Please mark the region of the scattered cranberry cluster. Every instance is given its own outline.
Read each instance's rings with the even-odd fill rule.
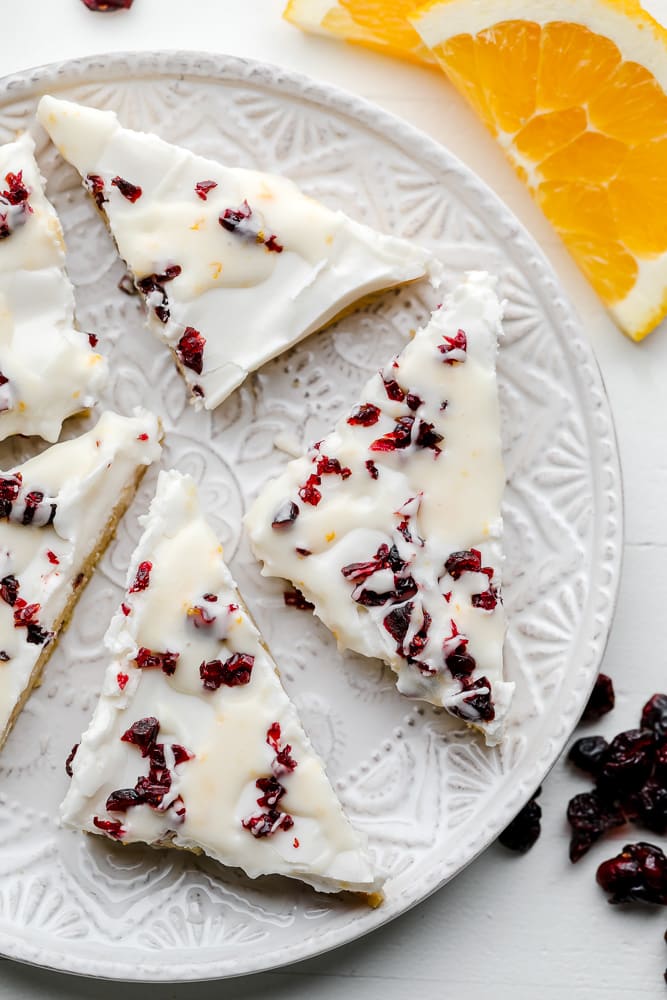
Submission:
[[[262,794],[256,801],[263,808],[262,812],[242,820],[242,826],[258,839],[270,836],[280,830],[286,831],[293,827],[294,821],[292,816],[279,810],[278,805],[281,798],[287,793],[279,779],[295,770],[297,763],[291,755],[291,747],[289,743],[281,747],[281,728],[279,722],[273,722],[267,731],[266,742],[276,753],[271,765],[272,775],[257,778],[256,786]]]
[[[157,743],[160,725],[156,717],[146,717],[137,721],[121,736],[121,740],[137,747],[143,758],[149,758],[149,772],[147,776],[139,776],[134,787],[115,790],[107,797],[106,808],[108,812],[125,813],[132,807],[145,804],[161,812],[170,807],[178,821],[182,822],[186,813],[184,802],[180,794],[165,806],[164,801],[170,791],[172,783],[172,773],[166,763],[164,743]],[[120,820],[110,820],[94,816],[94,825],[115,839],[121,839],[125,831]],[[194,755],[179,744],[171,744],[174,767],[193,759]],[[67,773],[72,774],[71,763],[77,748],[74,748],[66,766]]]
[[[22,170],[17,173],[7,173],[5,177],[6,189],[0,192],[0,240],[8,238],[16,228],[23,225],[26,221],[28,215],[33,212],[29,202],[30,189],[23,183]]]
[[[14,575],[9,575],[0,580],[0,598],[13,609],[14,628],[26,628],[26,641],[33,644],[42,645],[48,642],[53,636],[53,632],[44,629],[40,626],[38,617],[41,607],[39,603],[29,603],[19,596],[20,583]],[[10,657],[5,653],[4,657],[5,661]]]
[[[47,526],[53,523],[58,505],[50,499],[45,501],[44,493],[38,490],[30,490],[22,496],[21,503],[17,503],[23,484],[21,472],[18,472],[8,477],[0,478],[0,518],[9,518],[18,523],[24,525],[34,524],[41,526]]]

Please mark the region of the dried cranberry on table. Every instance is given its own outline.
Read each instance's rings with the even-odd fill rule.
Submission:
[[[607,830],[625,824],[625,817],[622,811],[612,803],[607,802],[596,790],[589,792],[581,793],[573,797],[568,804],[567,817],[572,829],[569,852],[570,861],[576,863]]]
[[[661,739],[667,737],[667,695],[662,693],[655,693],[643,707],[640,723],[642,729],[647,729],[652,731],[657,739]]]
[[[655,755],[653,737],[649,731],[635,729],[620,733],[611,741],[600,762],[600,766],[596,781],[596,785],[601,792],[611,798],[621,798],[625,795],[639,792],[652,773]]]
[[[625,845],[621,853],[601,864],[597,869],[596,880],[601,887],[610,894],[609,903],[620,903],[634,901],[641,901],[667,906],[667,858],[659,847],[645,842],[638,843]]]
[[[568,753],[568,760],[581,770],[592,775],[596,775],[600,768],[602,758],[608,748],[608,742],[601,736],[592,736],[579,739],[572,745]]]
[[[503,846],[513,851],[524,853],[534,845],[541,833],[541,824],[542,810],[536,799],[541,793],[540,787],[532,798],[520,811],[515,818],[501,834],[498,839]]]
[[[597,678],[582,717],[582,721],[593,721],[598,719],[613,709],[615,704],[615,694],[612,679],[607,675],[601,672]]]
[[[123,10],[129,10],[132,6],[134,0],[82,0],[82,2],[89,10],[102,13]]]

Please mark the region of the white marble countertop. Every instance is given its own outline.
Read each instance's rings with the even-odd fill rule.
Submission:
[[[303,36],[279,18],[283,0],[136,0],[130,13],[93,15],[77,0],[4,0],[0,75],[63,58],[121,50],[186,48],[224,52],[278,63],[359,94],[414,124],[448,147],[486,180],[516,213],[546,251],[584,321],[604,375],[616,423],[625,482],[626,544],[619,605],[603,667],[616,683],[617,708],[597,729],[608,735],[635,725],[645,697],[667,687],[667,572],[667,402],[667,324],[639,347],[628,342],[616,329],[488,135],[440,75],[349,46]],[[27,1000],[94,998],[98,1000],[205,1000],[243,997],[250,1000],[351,996],[355,1000],[403,1000],[417,992],[426,1000],[480,1000],[492,994],[496,1000],[606,1000],[665,996],[662,973],[667,964],[667,912],[657,908],[610,908],[593,880],[597,864],[628,839],[665,840],[628,828],[605,840],[575,867],[568,864],[565,807],[570,796],[588,786],[560,761],[543,786],[543,836],[530,854],[519,858],[494,845],[456,880],[415,909],[366,938],[328,955],[276,972],[224,982],[177,986],[118,985],[79,979],[0,960],[0,999]],[[667,0],[650,0],[650,8],[667,23]]]

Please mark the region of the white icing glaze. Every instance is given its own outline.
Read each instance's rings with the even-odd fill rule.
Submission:
[[[18,599],[40,606],[35,616],[41,628],[50,632],[68,602],[77,577],[103,533],[124,488],[132,485],[137,469],[154,461],[160,453],[158,420],[145,410],[137,410],[131,418],[106,411],[92,430],[77,438],[54,445],[17,468],[0,474],[0,503],[4,516],[0,521],[0,580],[6,584],[6,577],[15,577],[19,584]],[[0,604],[0,650],[11,658],[0,664],[0,734],[4,730],[15,706],[27,686],[34,666],[44,647],[42,643],[28,641],[29,631],[26,627],[15,627],[14,620],[17,605],[10,606],[4,597],[6,586]],[[24,524],[27,496],[35,492],[45,495],[29,524]],[[16,496],[9,513],[3,502],[15,492]],[[53,503],[56,514],[49,524]],[[16,477],[21,474],[20,488]]]
[[[175,846],[200,849],[223,864],[242,868],[252,877],[276,873],[298,878],[325,891],[350,889],[368,892],[378,887],[362,836],[352,828],[280,682],[275,665],[241,601],[214,533],[200,512],[195,485],[191,478],[172,471],[161,473],[149,513],[143,518],[144,532],[132,559],[124,604],[112,620],[105,641],[113,659],[107,671],[100,701],[75,757],[71,784],[62,808],[63,821],[69,826],[100,833],[93,819],[122,822],[121,842],[171,842]],[[148,717],[156,717],[172,782],[158,808],[144,802],[123,811],[106,810],[107,797],[117,789],[133,788],[139,776],[147,776],[150,764],[137,747],[120,739],[135,721]],[[293,826],[256,838],[242,822],[262,812],[256,780],[274,774],[286,790],[277,809],[293,819]],[[200,675],[200,664],[226,660],[235,653],[254,656],[249,682],[207,691]],[[180,654],[171,676],[157,666],[139,668],[136,658],[140,649]],[[276,721],[280,727],[280,748],[288,744],[297,767],[290,772],[276,764],[276,751],[267,742],[267,732]],[[167,754],[172,743],[186,748],[194,757],[176,765]],[[148,587],[131,591],[141,563],[150,563]],[[215,619],[209,626],[197,627],[196,606]]]
[[[289,578],[315,606],[315,612],[336,636],[340,647],[385,660],[397,673],[399,691],[441,705],[483,729],[489,744],[498,742],[514,685],[502,680],[502,650],[505,626],[503,606],[499,600],[492,611],[473,605],[472,596],[486,593],[490,582],[483,572],[463,572],[456,580],[443,566],[453,552],[475,549],[481,553],[481,567],[493,568],[493,587],[500,587],[502,562],[500,505],[504,484],[495,366],[501,307],[494,292],[495,280],[481,272],[472,272],[398,356],[366,384],[359,403],[374,405],[376,422],[368,426],[350,425],[347,414],[321,443],[287,466],[284,473],[263,489],[244,520],[254,552],[264,563],[263,574]],[[383,596],[395,590],[394,570],[385,562],[362,582],[360,572],[343,575],[343,567],[373,559],[381,545],[395,546],[404,565],[397,575],[413,579],[412,607],[405,637],[399,642],[387,629],[383,620],[393,608],[404,607],[406,599],[396,596],[369,607],[355,601],[364,589]],[[486,720],[473,710],[444,659],[462,644],[453,634],[452,621],[468,642],[466,651],[477,663],[469,681],[481,683],[476,696],[489,692],[482,678],[490,682],[495,715]],[[389,452],[370,449],[371,444],[394,430],[398,419],[414,419],[408,447]],[[314,506],[300,492],[324,456],[338,460],[345,474],[322,474],[314,484],[322,499]],[[409,654],[433,674],[409,663],[405,651],[422,627],[424,610],[432,617],[424,648]],[[422,421],[444,439],[424,448],[416,445]],[[383,380],[383,375],[420,400],[391,400]],[[277,528],[271,525],[291,501],[300,509],[295,521]],[[467,336],[467,350],[447,343],[462,329]],[[378,477],[373,479],[365,463],[373,461]],[[406,518],[410,542],[398,528]]]
[[[163,323],[154,310],[165,304],[160,290],[147,295],[150,326],[159,338],[176,350],[185,328],[192,327],[205,338],[201,373],[184,366],[183,373],[190,387],[201,387],[205,407],[214,408],[255,369],[324,324],[366,294],[430,274],[436,279],[439,267],[427,251],[395,237],[382,235],[305,196],[293,183],[284,177],[224,166],[167,143],[156,136],[123,129],[112,111],[101,111],[45,96],[39,104],[38,118],[63,154],[84,176],[95,175],[103,180],[103,208],[120,253],[138,280],[177,264],[182,272],[161,285],[168,300],[169,319]],[[253,214],[234,223],[236,231],[230,232],[218,222],[227,210],[247,211],[246,202]],[[118,176],[141,188],[141,195],[132,203],[112,182]],[[216,182],[203,199],[197,195],[195,184],[207,181]]]
[[[0,240],[0,372],[9,381],[0,386],[0,440],[13,434],[38,435],[51,442],[58,439],[63,420],[94,403],[107,378],[107,362],[92,349],[87,336],[74,328],[74,291],[64,269],[64,245],[60,224],[54,209],[44,195],[43,182],[33,155],[34,143],[27,133],[16,141],[0,147],[0,192],[8,190],[7,175],[21,173],[23,184],[29,193],[27,202],[12,206],[0,194],[0,230],[10,233]]]

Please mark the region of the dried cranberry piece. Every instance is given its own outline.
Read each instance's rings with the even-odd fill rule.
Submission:
[[[383,624],[385,628],[396,642],[398,650],[402,650],[403,642],[407,634],[410,625],[414,604],[410,601],[405,604],[391,610],[383,620]]]
[[[246,199],[238,209],[226,208],[219,218],[219,224],[225,229],[230,232],[235,232],[241,223],[252,215],[252,211]]]
[[[274,749],[277,753],[280,749],[281,729],[279,722],[274,722],[269,727],[267,731],[266,743]]]
[[[572,828],[569,852],[570,861],[575,864],[607,830],[624,824],[625,818],[620,809],[602,798],[598,791],[577,794],[568,803],[567,818]]]
[[[423,400],[417,394],[411,393],[406,394],[405,402],[410,410],[415,411],[423,404]]]
[[[164,287],[165,283],[173,280],[181,274],[182,269],[180,265],[171,265],[166,268],[164,272],[147,275],[135,282],[136,286],[147,298],[159,296],[159,301],[150,303],[158,319],[163,323],[167,323],[170,317],[170,311],[168,305],[168,297]]]
[[[40,645],[47,643],[53,637],[54,633],[42,628],[37,622],[28,622],[26,640],[29,643]]]
[[[316,466],[317,475],[320,476],[330,474],[337,474],[341,476],[343,480],[349,478],[352,474],[350,469],[346,467],[342,467],[340,461],[336,458],[330,458],[324,455],[317,457]]]
[[[22,478],[19,472],[15,476],[4,478],[0,478],[0,518],[10,517],[12,507],[18,496],[22,483]]]
[[[381,544],[372,560],[348,564],[341,569],[342,575],[348,580],[355,584],[362,582],[371,575],[381,569],[390,568],[395,572],[399,572],[405,565],[395,545],[390,549],[388,545]]]
[[[534,846],[541,833],[541,824],[542,810],[536,799],[542,790],[540,788],[531,799],[520,811],[514,819],[498,837],[499,842],[505,847],[513,851],[524,853]]]
[[[104,181],[101,176],[93,174],[88,174],[84,181],[84,185],[96,202],[98,209],[102,210],[103,205],[108,199],[104,196],[105,186]]]
[[[138,667],[142,669],[147,668],[159,668],[168,676],[172,676],[175,672],[177,664],[180,654],[168,651],[162,652],[156,652],[144,647],[140,647],[137,652],[135,659]]]
[[[667,833],[667,789],[655,780],[649,780],[640,791],[638,795],[633,797],[632,804],[634,811],[633,819],[648,829],[661,835]]]
[[[444,336],[445,343],[438,346],[438,351],[444,355],[444,363],[451,365],[465,360],[460,357],[460,352],[467,352],[467,338],[465,332],[459,328],[455,337]],[[454,357],[447,357],[453,354],[457,355]]]
[[[72,748],[65,762],[65,769],[66,773],[69,777],[73,776],[72,764],[80,745],[81,744],[77,743]]]
[[[487,590],[481,593],[472,595],[471,600],[473,607],[479,608],[488,611],[492,611],[496,608],[498,601],[498,591],[492,584]]]
[[[378,593],[367,589],[355,590],[352,595],[355,602],[367,607],[381,606],[389,602],[398,604],[415,596],[418,592],[418,587],[412,576],[400,577],[394,576],[395,590],[384,593]]]
[[[150,581],[150,575],[152,568],[152,563],[149,561],[142,561],[138,567],[135,579],[130,588],[129,593],[134,593],[143,591],[148,588]]]
[[[9,654],[5,651],[4,650],[0,650],[0,662],[8,662],[11,658]]]
[[[297,763],[291,755],[291,744],[286,744],[282,749],[278,750],[276,757],[273,763],[273,768],[276,773],[281,774],[294,771],[297,765]]]
[[[242,820],[243,827],[251,832],[254,837],[261,838],[272,835],[279,830],[288,830],[292,828],[294,824],[294,820],[289,814],[281,813],[276,810],[269,810],[268,812]]]
[[[0,580],[0,596],[4,602],[13,607],[15,605],[19,591],[19,583],[17,579],[14,575],[9,575]]]
[[[139,186],[134,184],[119,176],[115,176],[111,181],[111,185],[116,187],[125,198],[132,203],[135,203],[142,195],[142,188]]]
[[[592,736],[579,739],[571,746],[567,757],[575,766],[589,774],[596,775],[600,768],[602,760],[608,748],[608,742],[601,736]]]
[[[642,710],[640,726],[643,730],[651,730],[657,738],[662,739],[667,736],[667,694],[656,693],[647,701]]]
[[[88,338],[91,348],[95,348],[100,340],[97,335],[93,333],[88,333]]]
[[[176,354],[183,365],[198,374],[202,374],[204,348],[207,340],[193,327],[186,327],[184,332],[180,339],[176,348]]]
[[[30,190],[25,184],[23,180],[23,173],[20,171],[16,174],[9,172],[5,176],[5,182],[7,185],[7,189],[2,191],[2,197],[12,205],[16,206],[27,203],[30,194]]]
[[[406,392],[399,384],[396,380],[390,380],[383,378],[383,382],[386,393],[389,399],[394,401],[401,402],[405,400],[406,396]]]
[[[129,680],[129,674],[119,671],[116,678],[118,686],[121,691],[124,690]]]
[[[46,555],[49,562],[53,565],[59,565],[60,561],[56,554],[51,550],[47,550]]]
[[[459,679],[470,676],[476,668],[476,660],[466,650],[466,645],[462,643],[451,653],[446,657],[445,662],[447,667],[455,678]]]
[[[142,800],[154,808],[159,807],[162,803],[164,797],[169,791],[171,787],[171,776],[169,772],[162,770],[157,775],[151,767],[148,777],[143,776],[138,779],[135,786],[135,790]]]
[[[97,816],[93,816],[93,824],[99,829],[107,834],[114,839],[121,839],[125,832],[124,828],[119,820],[109,820],[103,819]],[[84,0],[87,4],[95,1],[93,0]]]
[[[160,726],[156,717],[145,717],[133,723],[131,727],[119,738],[123,741],[130,743],[140,748],[143,758],[149,755],[158,735]]]
[[[365,462],[365,466],[373,480],[377,480],[379,474],[378,469],[375,463],[371,460],[368,460]]]
[[[292,501],[286,501],[277,511],[272,521],[272,528],[275,530],[282,530],[294,523],[300,512],[297,504]]]
[[[285,794],[286,790],[282,784],[273,776],[269,777],[261,777],[256,780],[256,787],[263,793],[261,797],[256,800],[259,805],[274,808],[278,802]]]
[[[613,799],[628,793],[638,792],[651,775],[654,761],[654,745],[652,733],[642,730],[628,730],[617,735],[610,743],[601,760],[596,783],[598,788]]]
[[[197,604],[188,611],[188,615],[196,629],[206,629],[211,627],[217,620],[217,616],[209,614],[205,608]],[[204,598],[210,600],[210,596],[204,595]],[[217,602],[217,597],[214,598]]]
[[[134,0],[81,0],[89,10],[102,13],[130,9]]]
[[[25,505],[22,520],[22,524],[27,525],[32,523],[37,510],[43,501],[44,497],[43,493],[39,491],[30,491],[25,498]]]
[[[474,682],[469,682],[465,677],[461,679],[465,691],[470,693],[461,702],[450,709],[453,714],[467,721],[492,721],[495,717],[495,709],[491,695],[491,685],[487,678],[483,677]]]
[[[124,616],[129,616],[131,612],[131,608],[125,603],[123,602],[120,607]]]
[[[428,634],[432,621],[431,617],[428,612],[423,610],[423,621],[420,628],[411,639],[407,649],[407,656],[410,658],[416,658],[422,653],[426,644],[428,638]]]
[[[17,628],[27,627],[33,624],[37,624],[37,616],[42,606],[38,603],[34,603],[28,604],[19,598],[14,605],[14,627]]]
[[[209,192],[218,186],[217,182],[210,180],[198,182],[195,185],[195,192],[200,199],[206,201]]]
[[[586,707],[582,716],[582,720],[587,721],[593,721],[598,719],[613,709],[615,702],[615,694],[612,679],[601,672],[598,676]]]
[[[177,765],[184,763],[193,759],[195,755],[179,744],[172,744],[171,749],[174,756],[174,763]]]
[[[667,858],[659,847],[645,842],[625,845],[621,853],[601,864],[597,869],[596,880],[605,891],[611,894],[609,902],[613,904],[632,901],[641,901],[661,905],[667,905]]]
[[[445,570],[453,579],[458,580],[464,572],[481,572],[481,552],[475,549],[452,552],[444,565]]]
[[[274,233],[269,238],[264,240],[264,245],[268,251],[279,253],[282,253],[284,248],[278,241]]]
[[[321,484],[321,480],[319,476],[315,474],[311,474],[304,485],[298,491],[300,497],[304,502],[317,507],[322,497],[322,493],[316,488]]]
[[[291,607],[301,610],[313,610],[315,606],[312,602],[308,601],[303,594],[298,588],[288,588],[283,595],[285,605]]]
[[[365,403],[356,408],[347,419],[347,423],[350,425],[372,426],[378,422],[381,412],[379,407],[371,403]]]
[[[205,689],[215,691],[223,684],[229,687],[240,686],[249,683],[254,663],[254,655],[242,653],[234,653],[224,662],[218,660],[204,661],[200,666],[200,675]]]
[[[377,452],[390,452],[395,450],[407,448],[410,445],[413,426],[415,418],[412,416],[406,416],[400,418],[396,423],[394,429],[371,443],[369,450]]]
[[[422,420],[419,424],[417,437],[415,443],[417,447],[432,449],[436,455],[440,454],[441,450],[438,446],[444,439],[443,435],[435,431],[433,423],[428,423]]]
[[[125,788],[116,790],[109,795],[106,801],[105,808],[110,812],[126,812],[128,808],[145,803],[145,800],[143,796],[133,788]]]

